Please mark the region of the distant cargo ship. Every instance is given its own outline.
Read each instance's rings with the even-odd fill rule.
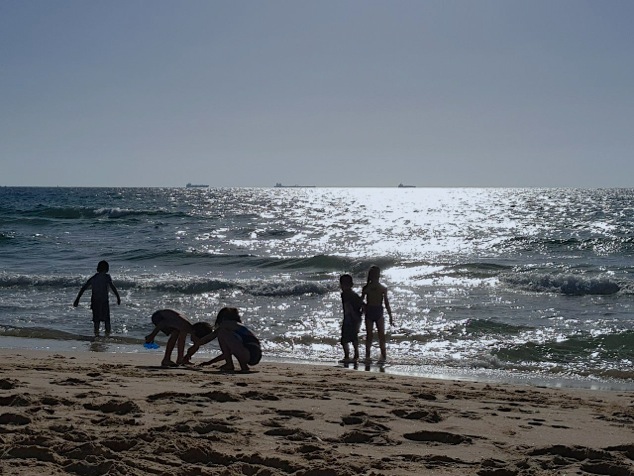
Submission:
[[[401,184],[398,185],[398,188],[415,188],[415,185],[406,185],[401,183]]]
[[[207,184],[197,184],[187,183],[186,188],[207,188],[210,186]]]
[[[276,182],[275,188],[313,188],[316,186],[312,185],[283,185],[283,184],[278,182],[277,184]]]

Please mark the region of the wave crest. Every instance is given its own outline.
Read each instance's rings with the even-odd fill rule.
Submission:
[[[162,210],[136,210],[114,207],[91,208],[87,207],[39,207],[34,209],[22,212],[21,216],[29,218],[58,219],[67,220],[105,218],[112,219],[122,219],[132,217],[145,217],[149,216],[172,217],[187,217],[187,213]]]
[[[588,295],[610,295],[618,293],[622,288],[620,284],[607,278],[588,278],[576,275],[558,275],[534,273],[527,273],[525,274],[519,274],[503,276],[501,280],[510,286],[533,292],[555,292],[567,295],[579,296]]]

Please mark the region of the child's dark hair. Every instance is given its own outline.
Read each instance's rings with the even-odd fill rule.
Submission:
[[[108,272],[109,270],[109,264],[107,261],[103,260],[99,262],[97,266],[97,272]]]
[[[208,323],[204,322],[197,322],[192,325],[192,332],[197,338],[201,339],[210,334],[214,330],[212,326]]]
[[[219,311],[216,319],[215,324],[217,326],[224,321],[230,321],[241,322],[241,318],[239,314],[238,309],[234,307],[224,307]]]
[[[369,269],[368,273],[367,280],[368,283],[373,282],[378,282],[380,277],[380,269],[377,265],[372,265]]]
[[[349,274],[344,274],[340,276],[339,281],[341,285],[346,285],[352,287],[353,285],[353,279],[351,275]]]

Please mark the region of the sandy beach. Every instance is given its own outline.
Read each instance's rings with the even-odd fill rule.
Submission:
[[[165,369],[159,367],[160,353],[125,354],[0,350],[0,474],[15,475],[294,475],[301,476],[433,474],[486,476],[575,474],[634,475],[634,395],[627,392],[548,388],[426,379],[331,367],[262,362],[250,374],[226,374],[209,367]]]

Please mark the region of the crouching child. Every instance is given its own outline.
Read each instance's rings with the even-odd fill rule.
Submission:
[[[196,344],[197,338],[194,332],[194,326],[199,326],[203,324],[211,328],[210,324],[202,323],[192,324],[182,313],[169,309],[164,309],[154,312],[151,319],[155,327],[151,333],[145,337],[145,343],[152,343],[160,331],[169,337],[166,347],[165,354],[163,359],[161,365],[165,367],[173,367],[185,364],[186,360],[184,355],[187,336],[191,335],[192,342]],[[177,349],[177,359],[175,363],[170,359],[175,346]]]
[[[217,339],[222,354],[200,365],[210,365],[224,360],[224,364],[219,369],[225,371],[235,371],[233,358],[237,359],[241,372],[248,372],[251,366],[260,363],[262,354],[259,340],[252,331],[241,322],[241,318],[237,309],[232,307],[224,307],[219,312],[213,327],[206,323],[197,323],[193,325],[193,334],[196,338],[193,344],[188,350],[183,362],[189,363],[192,356],[196,353],[200,346]]]

